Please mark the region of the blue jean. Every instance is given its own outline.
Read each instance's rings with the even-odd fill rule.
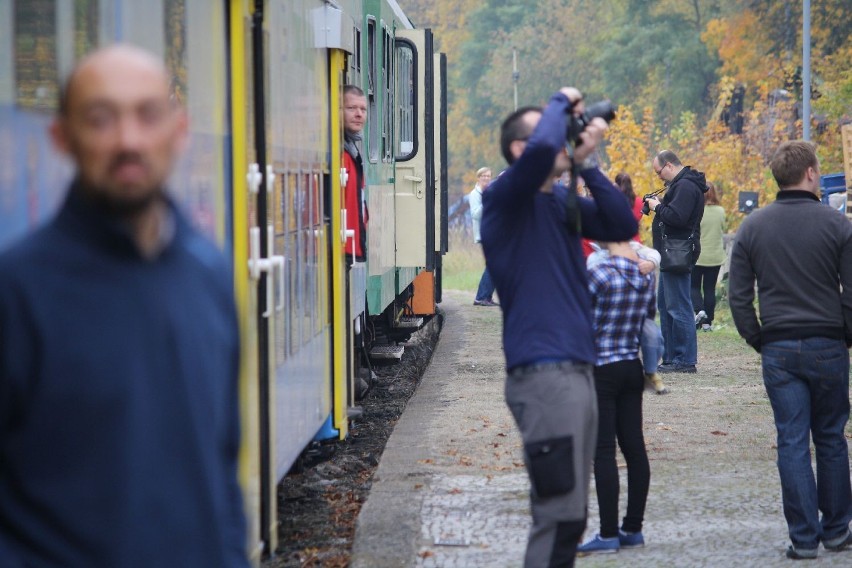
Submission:
[[[842,340],[815,337],[806,339],[777,341],[762,346],[762,366],[765,387],[773,409],[777,432],[778,466],[782,489],[783,508],[791,541],[796,548],[815,549],[821,540],[830,540],[845,535],[852,512],[852,493],[847,445],[843,430],[849,418],[849,352]],[[811,465],[810,436],[815,447],[817,476],[815,481]]]
[[[658,310],[660,314],[661,329],[664,342],[663,362],[667,364],[684,365],[695,365],[697,361],[697,339],[690,287],[690,274],[676,274],[668,272],[661,272],[658,293]]]
[[[484,270],[479,283],[477,293],[475,299],[477,301],[492,300],[494,290],[494,286],[487,268],[487,266]]]
[[[663,340],[661,331],[654,320],[648,318],[644,321],[640,337],[640,348],[642,356],[642,365],[645,374],[652,374],[656,373],[659,363],[663,355]]]

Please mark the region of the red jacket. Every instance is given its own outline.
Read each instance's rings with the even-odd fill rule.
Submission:
[[[367,248],[367,233],[368,213],[363,191],[364,185],[363,167],[360,155],[354,159],[348,152],[343,151],[343,163],[348,175],[347,181],[344,190],[344,206],[347,211],[347,229],[354,230],[355,254],[357,261],[365,261]],[[345,248],[347,258],[351,259],[352,249],[352,240],[347,238]]]

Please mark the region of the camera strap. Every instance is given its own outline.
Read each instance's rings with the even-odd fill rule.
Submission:
[[[571,173],[570,180],[568,184],[565,199],[565,223],[571,233],[580,235],[581,231],[581,219],[579,209],[579,204],[577,190],[577,175],[574,161],[572,156],[571,167]]]

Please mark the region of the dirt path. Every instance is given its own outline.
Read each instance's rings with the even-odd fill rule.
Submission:
[[[484,567],[520,566],[528,524],[527,485],[517,433],[503,402],[503,358],[500,342],[501,319],[499,309],[472,307],[470,293],[445,292],[446,324],[429,368],[388,442],[367,501],[360,513],[353,554],[353,565],[367,567],[395,566]],[[770,407],[762,385],[758,355],[743,343],[723,314],[717,319],[718,331],[699,334],[699,362],[697,375],[667,375],[670,395],[645,394],[644,429],[653,473],[644,529],[647,547],[614,555],[578,559],[577,566],[789,566],[783,554],[788,544],[775,462],[775,436]],[[833,555],[821,552],[817,565],[852,565],[852,552]],[[589,533],[598,530],[597,503],[591,493]]]

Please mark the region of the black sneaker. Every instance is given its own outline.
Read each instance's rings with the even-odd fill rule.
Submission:
[[[787,548],[786,555],[787,559],[800,560],[808,560],[817,559],[818,550],[817,548],[811,549],[796,549],[792,545]]]
[[[657,373],[676,373],[695,374],[697,370],[695,365],[690,365],[670,363],[671,364],[662,364],[658,366]]]
[[[833,539],[823,541],[823,545],[826,550],[830,552],[839,552],[848,548],[852,543],[852,532],[848,531],[845,536]]]

